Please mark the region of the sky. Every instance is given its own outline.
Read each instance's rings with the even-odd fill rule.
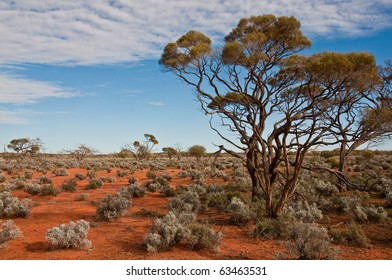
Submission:
[[[196,1],[174,0],[117,0],[0,0],[0,148],[4,147],[14,138],[39,138],[43,141],[46,152],[54,153],[75,148],[82,143],[97,149],[101,153],[111,153],[136,140],[142,140],[145,133],[153,134],[159,142],[154,151],[159,151],[166,146],[178,145],[185,149],[193,145],[204,145],[209,152],[217,150],[215,146],[224,143],[209,126],[209,118],[203,115],[191,89],[169,73],[164,72],[158,63],[161,52],[167,43],[174,41],[189,30],[199,30],[212,38],[214,45],[219,46],[224,38],[241,18],[256,15],[269,14],[295,16],[301,21],[303,33],[312,41],[312,47],[307,53],[327,51],[366,51],[374,54],[378,64],[383,64],[386,59],[392,59],[392,0],[295,0],[241,0],[200,0]],[[378,148],[391,149],[390,143]]]

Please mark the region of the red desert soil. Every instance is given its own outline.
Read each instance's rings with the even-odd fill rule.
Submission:
[[[252,225],[246,226],[235,226],[227,224],[229,217],[209,210],[199,216],[199,220],[208,218],[214,224],[214,230],[222,230],[223,236],[219,253],[206,249],[194,251],[185,245],[179,244],[164,252],[148,253],[143,245],[143,241],[153,223],[154,219],[167,213],[167,199],[158,193],[147,193],[143,198],[133,198],[133,204],[126,216],[109,222],[96,222],[96,209],[99,202],[107,193],[116,193],[120,187],[128,184],[128,177],[118,177],[115,183],[105,183],[103,188],[94,190],[84,190],[87,180],[79,181],[77,191],[73,193],[62,192],[57,196],[32,196],[20,190],[14,191],[14,195],[20,198],[29,198],[33,200],[34,206],[30,215],[26,218],[18,218],[13,220],[23,233],[23,237],[8,242],[0,248],[0,259],[19,259],[23,260],[38,259],[48,260],[63,259],[81,260],[92,259],[106,260],[117,259],[189,259],[193,260],[202,259],[275,259],[276,252],[285,250],[284,242],[276,240],[266,240],[251,237],[249,232],[253,229]],[[63,249],[59,250],[51,250],[49,245],[45,238],[48,229],[63,223],[67,223],[83,219],[90,221],[91,226],[88,236],[94,247],[90,250]],[[339,246],[339,259],[381,259],[388,260],[392,259],[392,249],[390,245],[386,247],[381,244],[374,244],[370,249],[358,248],[347,246]],[[76,169],[69,169],[70,176],[57,176],[49,175],[53,180],[53,185],[60,187],[62,183],[79,172],[86,174],[86,170]],[[168,172],[174,179],[169,183],[173,186],[191,184],[190,180],[177,178],[178,169],[167,169]],[[133,175],[142,185],[147,179],[146,174],[147,170],[137,172]],[[110,173],[103,171],[98,172],[98,177],[116,177],[117,169],[113,169]],[[76,201],[75,198],[81,193],[89,193],[88,201]],[[35,174],[36,177],[42,174]]]

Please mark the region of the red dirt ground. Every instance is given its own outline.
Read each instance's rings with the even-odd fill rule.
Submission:
[[[143,241],[153,223],[154,218],[167,214],[167,199],[158,193],[147,193],[143,198],[133,198],[133,205],[126,216],[109,222],[96,222],[96,209],[99,202],[107,193],[116,193],[121,186],[128,184],[128,177],[120,177],[116,176],[117,169],[113,168],[112,172],[98,171],[98,177],[118,177],[116,183],[105,183],[103,188],[94,190],[84,190],[87,180],[79,181],[77,191],[73,193],[62,192],[57,196],[32,196],[20,190],[14,191],[14,195],[20,198],[31,198],[34,203],[31,214],[26,218],[18,218],[13,220],[23,233],[23,237],[7,242],[0,250],[0,259],[20,259],[24,260],[37,259],[49,260],[64,259],[80,260],[93,259],[105,260],[118,259],[188,259],[192,260],[203,259],[275,259],[276,252],[286,249],[283,242],[278,240],[264,240],[250,236],[249,232],[253,229],[253,225],[245,226],[234,226],[227,223],[229,217],[209,210],[198,217],[202,219],[207,217],[211,220],[216,221],[214,229],[222,231],[223,235],[219,253],[206,249],[195,251],[183,244],[178,244],[167,251],[155,253],[148,253],[143,245]],[[47,230],[53,226],[83,219],[90,221],[91,228],[87,236],[95,248],[88,250],[79,250],[73,249],[51,250],[49,245],[45,238]],[[339,245],[339,259],[381,259],[388,260],[392,259],[392,245],[375,244],[369,249],[359,248]],[[49,175],[53,180],[54,185],[60,187],[62,183],[79,172],[86,174],[86,170],[74,169],[69,169],[70,176],[59,176]],[[168,172],[174,179],[169,183],[173,186],[190,184],[190,180],[177,178],[178,169],[167,169]],[[137,172],[131,176],[138,178],[140,185],[147,180],[146,174],[147,170]],[[80,193],[89,193],[88,201],[74,201]],[[147,212],[151,215],[142,215]],[[42,174],[35,174],[36,177]]]

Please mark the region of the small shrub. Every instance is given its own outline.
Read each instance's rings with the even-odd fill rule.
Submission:
[[[77,179],[76,178],[73,178],[69,179],[61,185],[63,186],[61,187],[64,192],[75,192],[76,190],[77,183]]]
[[[193,250],[198,250],[208,248],[214,251],[218,251],[222,233],[220,232],[215,233],[208,225],[198,223],[194,223],[189,226],[189,231],[186,237],[187,242]]]
[[[385,196],[385,207],[392,207],[392,192],[388,192]]]
[[[54,175],[59,176],[69,176],[69,175],[68,171],[64,168],[62,168],[60,169],[54,170],[53,173]]]
[[[224,192],[211,192],[207,194],[206,200],[205,202],[207,207],[215,207],[221,212],[222,212],[226,211],[227,208],[230,203],[230,201],[226,193]]]
[[[342,213],[347,213],[353,209],[358,206],[360,206],[360,199],[356,197],[346,197],[348,196],[343,197],[339,196],[334,196],[336,197],[332,197],[332,203],[335,208],[336,208],[337,212]]]
[[[32,179],[33,175],[33,172],[28,170],[29,171],[25,171],[24,176],[26,179]]]
[[[146,177],[149,179],[155,179],[157,176],[154,172],[150,171],[149,170],[146,174]]]
[[[103,198],[100,203],[96,211],[98,219],[102,219],[111,220],[119,217],[124,216],[127,210],[131,205],[131,201],[128,199],[124,197],[119,195],[113,196],[109,194]]]
[[[159,189],[160,191],[161,185],[158,183],[151,182],[147,184],[146,183],[147,190],[153,193],[158,191]]]
[[[92,170],[88,170],[86,176],[91,180],[96,178],[97,177],[97,173],[96,172]]]
[[[287,259],[317,260],[326,259],[332,259],[336,257],[337,251],[332,247],[330,242],[331,240],[326,229],[318,225],[313,223],[308,223],[298,222],[293,224],[292,228],[292,232],[289,239],[286,244],[287,250],[283,252],[278,253],[278,258]]]
[[[150,233],[145,237],[144,242],[145,246],[146,244],[147,250],[148,252],[152,252],[154,253],[163,248],[163,242],[161,237],[162,236],[156,233]]]
[[[69,224],[63,224],[54,227],[48,230],[46,236],[47,241],[49,242],[52,248],[57,249],[62,248],[91,249],[92,245],[90,240],[86,239],[90,226],[88,222],[84,220],[80,220],[75,223],[71,221]]]
[[[117,172],[117,176],[120,177],[124,177],[128,175],[128,171],[118,170]]]
[[[46,184],[41,187],[41,190],[40,195],[43,196],[50,196],[48,195],[57,196],[60,192],[60,190],[56,187],[50,184]]]
[[[133,184],[128,187],[129,191],[131,192],[133,197],[143,197],[145,195],[146,191],[146,190],[139,185],[137,184]]]
[[[386,219],[387,217],[387,213],[384,209],[384,208],[380,206],[376,208],[376,207],[373,206],[367,207],[356,206],[354,210],[354,214],[357,221],[361,223],[369,221],[370,222],[378,223]]]
[[[150,233],[145,237],[144,243],[147,247],[147,251],[154,252],[167,249],[171,246],[179,242],[186,236],[187,232],[186,225],[182,224],[176,214],[170,211],[167,215],[160,219],[156,219]]]
[[[43,175],[43,176],[38,177],[37,182],[40,184],[52,184],[52,179],[48,177]]]
[[[160,189],[160,193],[164,195],[166,197],[171,197],[175,196],[175,192],[171,186],[167,185],[168,186],[164,186]]]
[[[286,238],[290,235],[288,224],[278,219],[264,219],[257,222],[253,235],[259,237],[267,239],[271,239]]]
[[[116,181],[117,180],[113,177],[102,177],[101,180],[105,183],[115,183]]]
[[[96,178],[92,178],[88,184],[85,188],[88,189],[97,189],[102,187],[103,185],[103,181],[100,179]]]
[[[130,185],[135,184],[139,183],[138,182],[137,178],[134,177],[130,177],[128,180],[128,181]]]
[[[0,173],[0,183],[2,183],[6,181],[6,176],[4,174]]]
[[[1,192],[0,195],[0,217],[25,217],[29,215],[31,211],[32,205],[32,201],[29,199],[24,199],[20,201],[19,202],[19,198],[13,197],[11,192]]]
[[[290,205],[286,206],[284,210],[285,210],[286,214],[291,215],[299,220],[304,222],[307,223],[311,223],[319,220],[323,218],[322,211],[318,209],[316,204],[314,203],[310,205],[309,205],[307,201],[299,201],[296,203],[291,203]]]
[[[332,168],[337,168],[339,165],[339,160],[335,157],[329,157],[331,158],[327,158],[325,162],[329,164]]]
[[[253,213],[248,205],[246,204],[240,199],[236,197],[233,197],[230,204],[228,205],[227,209],[231,214],[231,222],[235,224],[244,224],[248,222],[253,219]]]
[[[31,195],[37,195],[41,193],[41,186],[37,184],[33,183],[31,184],[26,185],[23,189],[23,191]]]
[[[195,192],[190,191],[186,191],[178,196],[174,197],[169,200],[168,205],[169,211],[174,211],[172,212],[178,213],[191,212],[196,213],[200,210],[201,204],[198,194]]]
[[[331,229],[330,234],[335,242],[343,243],[347,243],[353,246],[368,248],[370,247],[371,242],[366,236],[362,229],[362,227],[353,221],[351,221],[346,225],[346,229],[343,231],[332,230]]]
[[[89,194],[87,193],[80,193],[76,198],[75,200],[78,201],[84,201],[88,200]]]
[[[10,240],[13,240],[18,238],[22,236],[22,232],[20,231],[19,227],[16,226],[12,220],[9,220],[1,224],[2,225],[0,231],[0,245]]]
[[[81,173],[76,173],[75,176],[78,180],[83,180],[87,177]]]

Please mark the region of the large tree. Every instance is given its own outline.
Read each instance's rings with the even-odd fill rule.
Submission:
[[[386,98],[390,95],[384,88],[384,82],[378,71],[374,57],[368,53],[326,53],[315,55],[309,69],[313,76],[313,78],[319,85],[324,87],[330,85],[332,80],[339,88],[333,103],[329,104],[334,109],[325,115],[326,122],[330,125],[331,132],[339,147],[339,159],[338,172],[333,173],[338,176],[340,190],[344,190],[348,181],[344,177],[346,160],[350,154],[360,146],[371,141],[377,141],[389,136],[392,132],[392,114],[391,110],[385,107],[380,100]]]
[[[334,69],[339,69],[339,60],[331,59],[329,53],[316,54],[308,57],[297,54],[310,46],[310,41],[301,33],[299,21],[293,17],[265,15],[241,19],[236,27],[226,36],[223,48],[213,48],[210,38],[197,31],[190,31],[165,47],[160,62],[166,70],[172,72],[188,85],[192,86],[203,111],[211,116],[210,127],[232,147],[220,146],[222,150],[243,160],[252,181],[252,199],[263,198],[265,202],[267,215],[273,218],[280,216],[284,206],[294,194],[299,182],[305,156],[309,150],[320,145],[329,145],[338,143],[331,130],[338,120],[335,106],[340,100],[339,94],[354,80],[342,80],[339,74],[329,70],[330,65],[324,61],[330,61]],[[354,69],[351,73],[358,78],[362,69]],[[357,78],[355,82],[361,85],[361,79]],[[217,116],[218,123],[212,117]]]

